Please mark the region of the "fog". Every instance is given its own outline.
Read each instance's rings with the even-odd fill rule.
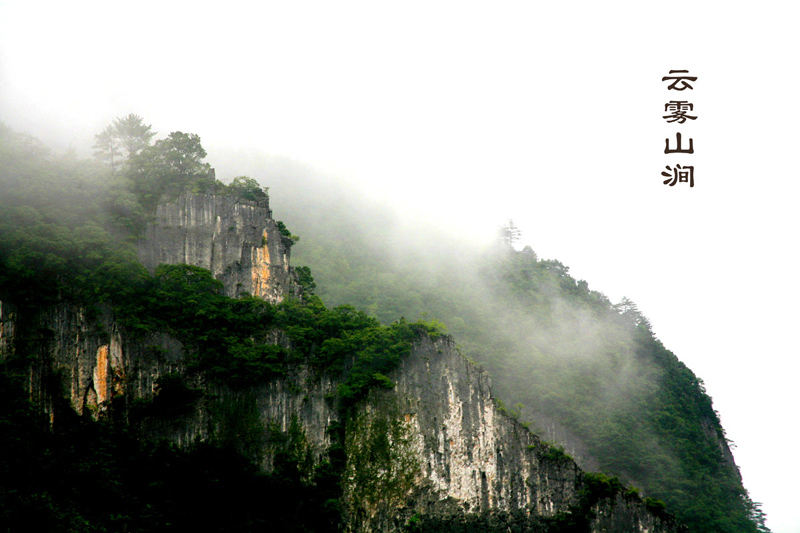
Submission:
[[[563,413],[592,412],[580,425],[596,439],[595,431],[586,429],[609,417],[632,415],[655,394],[662,370],[653,361],[636,356],[632,329],[623,326],[617,313],[600,313],[549,282],[534,283],[535,291],[521,299],[499,270],[508,269],[509,248],[499,241],[499,225],[482,220],[480,232],[458,231],[438,220],[440,213],[411,214],[392,203],[373,198],[353,181],[327,177],[297,162],[240,151],[218,153],[220,164],[234,175],[246,174],[271,187],[271,202],[276,217],[283,219],[300,239],[293,252],[294,265],[310,265],[319,287],[318,292],[329,305],[353,304],[387,322],[402,318],[442,319],[466,357],[485,365],[494,377],[495,391],[543,439],[564,446],[583,468],[593,472],[605,467],[572,422],[562,420]],[[330,271],[331,253],[338,248],[348,255],[340,266],[353,277],[343,289],[343,273]],[[661,448],[658,435],[640,430],[641,448]],[[548,409],[540,395],[560,395],[561,413]],[[641,481],[628,471],[616,471],[626,482],[642,487]],[[576,400],[574,390],[583,387],[581,406],[564,406]],[[660,457],[670,465],[678,461],[663,449]],[[377,268],[383,272],[379,278],[361,279]],[[536,253],[528,247],[523,255],[535,262]],[[414,294],[397,296],[397,286]],[[447,199],[441,199],[442,210],[448,210]],[[605,309],[611,304],[599,295]]]
[[[54,145],[89,157],[94,135],[118,116],[136,112],[162,136],[177,130],[199,134],[219,177],[249,174],[269,186],[275,217],[291,223],[291,208],[346,204],[355,219],[384,220],[389,233],[366,228],[397,261],[450,257],[465,244],[484,245],[500,225],[512,218],[539,257],[557,259],[615,302],[627,294],[650,320],[659,339],[704,380],[726,429],[752,498],[762,502],[773,531],[800,532],[791,483],[800,470],[779,452],[798,438],[790,416],[797,407],[794,378],[799,353],[793,338],[799,289],[787,276],[795,266],[797,171],[791,158],[800,136],[794,90],[800,74],[790,68],[800,44],[787,3],[767,2],[755,7],[726,3],[647,5],[631,2],[551,4],[512,2],[495,5],[414,2],[392,7],[363,3],[265,3],[256,8],[245,2],[56,2],[8,0],[0,3],[0,121]],[[688,69],[698,78],[693,91],[678,95],[693,102],[698,119],[681,130],[695,139],[695,153],[684,160],[663,154],[664,139],[677,129],[661,120],[664,102],[672,98],[660,80],[671,69]],[[662,185],[664,166],[682,162],[695,165],[695,188]],[[299,196],[286,180],[305,185]]]

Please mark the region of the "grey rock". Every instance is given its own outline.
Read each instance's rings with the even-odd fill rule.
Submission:
[[[548,455],[549,446],[504,411],[492,397],[489,375],[461,356],[448,336],[435,339],[421,338],[390,377],[395,387],[373,391],[355,407],[346,421],[344,446],[347,459],[342,480],[346,532],[402,532],[408,523],[422,519],[438,524],[437,531],[485,531],[545,531],[548,521],[571,511],[580,503],[583,475],[572,459]],[[93,311],[65,302],[22,318],[9,302],[0,302],[0,361],[5,361],[24,346],[29,363],[26,382],[30,395],[53,419],[55,402],[63,396],[77,413],[100,419],[114,405],[131,406],[135,400],[153,399],[159,377],[186,369],[185,351],[181,343],[166,333],[126,331],[106,306]],[[171,204],[162,205],[139,245],[140,258],[150,270],[162,263],[185,263],[209,269],[224,284],[226,294],[234,297],[246,292],[276,302],[299,291],[289,265],[290,242],[279,233],[268,206],[221,197],[184,194]],[[270,435],[300,433],[313,466],[325,460],[332,440],[328,427],[341,419],[335,392],[342,376],[318,375],[306,364],[297,364],[287,375],[243,390],[205,382],[201,375],[190,384],[205,393],[190,411],[174,419],[146,423],[145,434],[184,445],[199,441],[227,441],[270,472],[277,449]],[[651,514],[642,503],[619,495],[596,503],[590,531],[666,533],[681,531],[676,525]],[[59,375],[60,383],[54,386],[51,377]]]
[[[287,295],[299,295],[299,290],[289,265],[292,241],[280,233],[266,200],[259,203],[241,200],[234,197],[183,193],[174,202],[158,205],[154,220],[148,224],[138,247],[139,259],[151,272],[160,264],[189,264],[207,269],[224,284],[226,296],[237,297],[246,292],[274,303],[280,301]]]

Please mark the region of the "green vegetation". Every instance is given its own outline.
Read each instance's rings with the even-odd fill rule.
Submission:
[[[626,490],[618,478],[599,473],[585,473],[582,477],[578,503],[571,507],[569,511],[547,519],[548,533],[568,533],[590,531],[590,521],[595,515],[594,507],[602,500],[611,501],[610,505],[617,505],[618,498],[629,501],[642,502],[637,490],[631,489]],[[665,511],[665,504],[659,500],[647,499],[645,504],[655,516],[666,522],[674,522],[674,517]]]
[[[148,211],[154,209],[158,202],[165,198],[174,197],[185,191],[200,193],[213,193],[216,185],[214,172],[210,165],[203,160],[207,155],[201,144],[199,136],[195,134],[186,134],[182,132],[173,132],[165,139],[159,140],[152,146],[147,146],[139,153],[128,160],[126,172],[132,191],[137,197],[140,203]]]
[[[278,230],[280,234],[290,240],[292,244],[299,241],[300,237],[292,234],[287,228],[283,221],[277,221],[276,224]]]
[[[336,526],[349,409],[373,388],[392,387],[388,375],[419,335],[440,336],[446,323],[467,356],[483,364],[492,374],[496,391],[519,420],[539,426],[554,425],[584,442],[605,475],[585,478],[588,495],[621,491],[621,480],[641,486],[647,506],[658,513],[667,509],[694,530],[724,533],[766,531],[758,505],[750,501],[734,467],[726,461],[717,443],[725,436],[701,381],[657,340],[648,321],[630,300],[616,304],[569,275],[569,269],[558,261],[539,259],[531,249],[514,250],[520,232],[510,224],[503,229],[500,244],[482,254],[451,250],[444,242],[436,252],[452,259],[441,265],[423,262],[425,255],[408,248],[398,256],[379,231],[381,215],[353,222],[344,203],[325,209],[287,209],[307,244],[294,256],[314,268],[298,268],[305,299],[274,306],[253,297],[227,298],[209,271],[185,265],[162,265],[151,275],[136,259],[134,239],[158,202],[186,190],[231,195],[251,201],[266,201],[266,191],[244,175],[225,185],[216,180],[197,135],[175,132],[151,145],[153,134],[137,115],[119,118],[96,138],[99,161],[80,161],[69,155],[54,155],[34,139],[0,126],[0,301],[10,301],[29,316],[60,300],[71,300],[97,312],[99,305],[110,306],[123,327],[133,333],[166,332],[183,342],[190,362],[184,374],[162,376],[153,401],[136,404],[133,418],[183,417],[207,398],[195,384],[200,377],[242,393],[218,403],[219,442],[180,450],[161,444],[143,445],[136,428],[113,419],[99,424],[77,419],[63,405],[53,432],[12,383],[21,361],[6,361],[1,369],[0,491],[3,523],[14,529],[28,516],[27,530],[148,531],[168,523],[177,529],[252,530],[277,520],[289,531],[328,531]],[[308,361],[316,372],[342,376],[337,394],[345,424],[332,424],[329,460],[311,471],[305,467],[301,434],[284,435],[256,424],[246,387],[286,373],[298,361]],[[280,452],[272,475],[259,475],[252,463],[265,436]],[[562,448],[554,446],[546,453],[551,460],[568,460]],[[266,490],[272,498],[255,506],[253,494]],[[286,343],[274,344],[275,331],[284,332]],[[412,324],[403,317],[427,317]],[[281,222],[281,233],[294,238]],[[371,442],[380,450],[377,432]],[[487,523],[509,519],[491,516]],[[408,522],[415,529],[424,519]]]
[[[313,294],[314,282],[309,269],[300,269],[305,298],[273,305],[254,297],[231,298],[224,296],[221,283],[206,270],[188,265],[161,265],[151,274],[135,259],[135,233],[157,202],[183,191],[209,188],[256,202],[267,195],[251,178],[238,177],[227,187],[214,182],[198,137],[177,132],[151,146],[147,134],[135,150],[126,148],[127,160],[114,151],[114,167],[53,156],[36,141],[0,126],[0,181],[9,192],[0,196],[0,301],[11,302],[21,311],[15,356],[0,364],[0,428],[1,529],[33,529],[45,531],[147,531],[162,529],[217,531],[226,530],[336,531],[339,519],[345,428],[352,407],[372,389],[394,386],[387,377],[419,336],[439,333],[439,324],[400,320],[388,326],[347,305],[329,309]],[[28,343],[48,342],[42,331],[25,329],[46,306],[69,300],[96,314],[102,305],[111,308],[118,323],[132,336],[164,331],[182,342],[188,362],[183,372],[160,376],[153,398],[112,406],[110,417],[97,423],[77,417],[63,399],[61,378],[55,372],[49,379],[58,410],[54,430],[26,398],[16,378],[26,372]],[[250,386],[287,373],[293,364],[309,363],[318,375],[332,373],[340,383],[337,399],[343,422],[329,427],[333,442],[329,460],[315,467],[310,464],[299,427],[294,423],[287,434],[261,425]],[[141,432],[154,422],[177,422],[193,415],[201,402],[209,408],[214,430],[212,442],[179,449],[164,443],[148,444]],[[255,465],[267,448],[274,452],[274,472],[260,475]],[[228,393],[211,398],[200,383],[218,384]],[[286,340],[275,344],[276,331]],[[115,128],[103,133],[117,136]]]
[[[174,132],[167,138],[150,145],[152,134],[138,116],[130,115],[117,120],[97,137],[109,136],[119,149],[105,153],[116,157],[114,171],[100,161],[79,160],[69,154],[57,156],[31,136],[17,133],[0,123],[0,295],[21,305],[40,306],[63,296],[88,302],[106,301],[112,295],[123,301],[126,291],[135,291],[145,281],[146,272],[136,259],[134,242],[157,202],[186,189],[259,200],[266,199],[266,193],[250,177],[237,177],[227,186],[214,179],[213,169],[202,160],[206,154],[197,135]]]
[[[267,189],[260,186],[257,181],[252,178],[245,176],[239,176],[234,178],[230,184],[222,191],[232,195],[250,201],[258,202],[267,200]]]
[[[125,161],[140,154],[145,148],[149,147],[152,139],[157,133],[151,131],[151,126],[144,124],[143,118],[135,114],[130,114],[124,117],[118,117],[100,133],[95,136],[95,156],[102,161],[107,162],[110,166],[113,175],[121,164]]]
[[[347,303],[387,323],[401,316],[414,317],[426,312],[447,324],[465,356],[483,365],[492,375],[495,393],[510,407],[506,412],[528,423],[535,433],[545,434],[545,429],[581,442],[604,473],[640,487],[645,496],[662,500],[679,521],[698,531],[737,533],[766,530],[760,510],[748,497],[735,466],[722,453],[719,442],[725,442],[724,430],[700,379],[657,339],[648,320],[629,299],[616,304],[569,274],[569,268],[558,261],[540,259],[529,246],[519,251],[511,246],[521,237],[513,222],[501,229],[498,243],[483,250],[459,248],[429,227],[426,235],[410,234],[404,244],[380,229],[398,226],[388,213],[377,209],[367,212],[344,192],[334,200],[312,205],[289,181],[280,185],[288,221],[304,235],[304,245],[295,251],[293,261],[309,265],[315,271],[316,292],[328,305]],[[359,225],[351,213],[371,223]]]
[[[0,489],[0,527],[5,531],[95,532],[206,531],[279,531],[305,533],[336,531],[338,486],[327,462],[308,473],[298,468],[303,451],[299,442],[302,437],[295,427],[286,434],[271,431],[269,444],[275,452],[275,468],[271,474],[261,474],[252,462],[226,442],[211,444],[200,443],[184,448],[164,443],[154,443],[139,439],[133,429],[113,420],[98,423],[79,418],[68,405],[57,403],[57,425],[51,429],[46,418],[27,398],[21,386],[0,372]]]
[[[564,461],[573,461],[572,457],[566,453],[563,446],[550,444],[549,443],[547,451],[542,457],[542,459],[555,462]]]
[[[177,418],[194,412],[195,405],[204,395],[202,389],[190,386],[181,374],[174,372],[163,375],[156,381],[155,396],[149,399],[140,399],[134,402],[131,414],[134,420],[149,417],[156,417],[170,419]]]
[[[508,531],[536,533],[584,533],[592,530],[592,521],[596,516],[595,508],[603,499],[611,506],[617,505],[620,497],[625,501],[642,502],[637,492],[630,490],[626,491],[618,478],[600,474],[584,474],[579,481],[579,493],[578,502],[567,511],[548,517],[531,517],[522,512],[509,513],[501,512],[491,512],[462,516],[432,517],[424,515],[412,515],[405,524],[405,531],[412,533],[460,533],[466,531],[479,531],[483,533],[504,533]],[[674,518],[665,512],[663,502],[647,499],[644,504],[664,522],[674,522]]]
[[[0,494],[4,495],[2,523],[20,525],[31,512],[44,521],[41,530],[149,531],[170,522],[180,529],[197,526],[209,531],[262,529],[281,524],[280,531],[336,531],[339,515],[340,480],[345,462],[343,457],[344,425],[330,429],[334,442],[329,461],[311,468],[295,424],[285,437],[273,428],[266,442],[253,399],[243,387],[285,373],[293,361],[309,361],[319,373],[332,372],[340,375],[339,402],[345,422],[350,408],[373,387],[392,386],[385,376],[409,350],[413,340],[427,331],[426,326],[401,322],[388,327],[348,307],[327,309],[314,297],[307,305],[294,300],[275,306],[252,298],[234,299],[223,297],[209,272],[194,267],[165,265],[135,293],[118,306],[112,295],[111,302],[126,328],[145,331],[167,331],[183,341],[192,359],[187,375],[169,374],[160,378],[154,399],[132,405],[131,418],[144,424],[153,418],[170,419],[194,413],[194,405],[204,397],[203,392],[191,386],[191,375],[195,372],[235,390],[209,404],[216,431],[214,444],[197,445],[183,450],[162,443],[154,447],[136,437],[139,426],[79,420],[67,405],[60,406],[57,438],[49,435],[46,422],[24,398],[21,385],[10,383],[11,365],[2,365],[3,393],[17,397],[3,404],[11,411],[0,414],[0,425],[4,428],[3,459],[0,465]],[[53,456],[30,481],[17,465],[20,457]],[[255,465],[267,447],[276,448],[276,469],[269,475],[258,474]],[[292,348],[282,348],[257,339],[272,327],[286,332]],[[115,484],[100,505],[92,500],[95,485],[101,491],[106,476],[112,476]],[[73,488],[63,486],[76,469],[83,473]],[[98,435],[102,435],[102,447],[91,448]],[[18,449],[27,445],[25,455],[16,456]],[[202,506],[204,512],[192,514],[194,506]],[[72,454],[54,452],[79,448]]]
[[[347,434],[347,448],[351,453],[343,478],[348,486],[349,503],[351,508],[367,515],[381,509],[395,509],[403,507],[420,471],[419,460],[412,447],[407,425],[403,421],[402,416],[391,406],[382,405],[381,413],[374,416],[363,415],[350,418]]]

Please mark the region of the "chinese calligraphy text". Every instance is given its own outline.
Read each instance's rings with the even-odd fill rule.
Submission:
[[[686,100],[671,100],[664,105],[664,110],[667,114],[662,117],[668,124],[684,125],[689,121],[695,121],[697,117],[688,113],[694,112],[694,104]],[[681,183],[687,183],[690,188],[694,188],[694,166],[676,164],[665,166],[666,170],[660,174],[667,178],[662,183],[671,187]],[[667,90],[683,91],[695,89],[692,84],[699,78],[689,75],[689,70],[669,70],[669,76],[663,76],[662,81],[669,82]],[[673,143],[666,137],[665,142],[664,154],[694,154],[694,138],[689,138],[687,147],[683,141],[681,132],[676,131]]]

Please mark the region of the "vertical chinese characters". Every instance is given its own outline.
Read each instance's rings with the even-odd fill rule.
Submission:
[[[690,121],[696,120],[697,116],[688,114],[694,112],[694,104],[686,100],[671,100],[664,105],[664,110],[667,114],[662,117],[667,123],[683,125]],[[694,187],[694,166],[677,164],[665,166],[666,170],[660,173],[666,178],[663,183],[672,187],[679,183],[688,183],[690,187]],[[670,82],[666,90],[682,91],[695,89],[692,84],[697,80],[697,76],[690,76],[688,70],[669,70],[669,76],[663,76],[662,81]],[[676,131],[674,143],[666,137],[664,153],[669,154],[677,153],[684,154],[694,154],[694,138],[688,138],[688,147],[683,141],[681,132]]]

